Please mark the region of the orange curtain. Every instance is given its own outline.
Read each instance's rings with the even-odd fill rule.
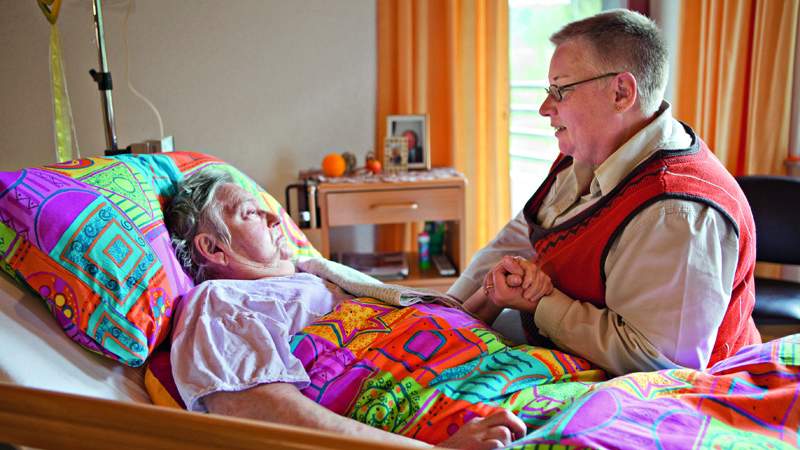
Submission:
[[[692,126],[734,175],[759,174],[782,174],[789,148],[791,101],[794,49],[796,44],[799,0],[702,0],[683,2],[677,72],[675,111],[677,117]]]
[[[376,148],[381,150],[386,131],[386,116],[393,114],[429,114],[430,125],[431,159],[433,166],[453,166],[467,176],[466,258],[487,243],[510,217],[508,134],[509,100],[508,67],[508,6],[506,0],[377,0],[378,82],[376,117]],[[379,241],[379,247],[387,247],[385,234]]]

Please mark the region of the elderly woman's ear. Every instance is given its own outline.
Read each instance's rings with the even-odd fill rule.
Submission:
[[[211,235],[207,233],[198,233],[194,239],[194,244],[197,251],[205,260],[207,263],[211,263],[219,266],[223,266],[227,265],[227,256],[222,248],[218,245],[218,241]]]

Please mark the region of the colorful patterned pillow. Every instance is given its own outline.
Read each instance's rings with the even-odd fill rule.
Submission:
[[[286,234],[299,255],[319,255],[277,202],[242,173],[220,160],[199,153],[174,153],[168,154],[91,158],[13,172],[0,172],[0,267],[41,296],[67,335],[85,348],[135,367],[141,365],[152,351],[168,334],[170,319],[175,301],[193,285],[176,260],[163,220],[161,207],[183,177],[212,166],[231,172],[240,184],[261,197],[266,205],[282,217]]]

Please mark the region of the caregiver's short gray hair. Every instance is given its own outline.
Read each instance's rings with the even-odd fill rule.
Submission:
[[[194,243],[195,237],[202,232],[209,233],[226,244],[230,245],[231,235],[221,215],[224,204],[215,200],[216,193],[220,186],[235,182],[229,173],[220,170],[206,169],[185,179],[178,185],[177,192],[165,210],[165,222],[172,240],[172,244],[179,262],[196,283],[204,282],[209,276],[205,259],[198,251]]]
[[[594,49],[594,62],[601,65],[600,69],[610,72],[626,71],[632,73],[638,84],[638,93],[642,112],[649,115],[655,113],[662,102],[668,78],[669,63],[666,43],[657,25],[650,19],[636,12],[624,9],[614,9],[568,24],[550,38],[551,42],[557,46],[574,39],[584,39]]]

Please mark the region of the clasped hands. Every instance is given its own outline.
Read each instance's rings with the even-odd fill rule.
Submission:
[[[502,308],[510,308],[531,313],[535,312],[541,297],[552,293],[553,287],[550,277],[546,274],[533,262],[518,256],[510,256],[506,255],[485,276],[483,282],[483,291],[486,297],[496,306]]]

